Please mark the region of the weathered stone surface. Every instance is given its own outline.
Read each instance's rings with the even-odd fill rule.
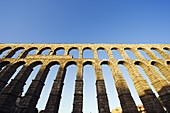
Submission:
[[[75,83],[75,87],[72,113],[82,113],[83,111],[83,71],[83,65],[89,64],[93,66],[95,70],[96,76],[96,84],[98,107],[98,113],[110,113],[110,110],[106,90],[104,78],[102,72],[101,65],[106,64],[111,67],[112,73],[115,83],[123,113],[138,113],[138,110],[132,97],[126,82],[126,78],[123,77],[118,65],[120,64],[126,67],[133,82],[139,96],[147,113],[162,113],[166,112],[163,107],[170,113],[170,84],[169,86],[170,78],[170,65],[170,54],[164,50],[170,51],[170,44],[0,44],[0,55],[6,50],[10,49],[0,60],[0,113],[10,113],[12,109],[17,112],[28,113],[38,113],[36,106],[38,101],[51,65],[59,64],[60,66],[52,87],[50,95],[45,109],[40,112],[43,113],[58,113],[62,91],[64,83],[65,75],[67,67],[72,64],[76,64],[78,68],[77,75]],[[40,64],[42,65],[36,77],[32,82],[29,88],[24,97],[21,97],[24,85],[32,71],[35,66]],[[155,95],[148,84],[139,71],[136,65],[140,65],[150,80],[153,86],[159,95],[159,100]],[[83,58],[83,51],[86,49],[91,49],[94,54],[93,58]],[[105,50],[108,54],[108,59],[99,59],[98,50],[100,49]],[[13,80],[8,84],[9,79],[10,79],[20,65],[24,66],[22,68]],[[115,50],[119,51],[123,59],[115,59],[114,55],[112,54],[112,50]],[[77,49],[79,52],[78,58],[74,58],[74,56],[68,53],[73,49]],[[133,52],[137,59],[133,60],[126,52],[125,50],[130,50]],[[139,51],[140,50],[145,51],[147,55],[152,59],[150,60],[146,59]],[[24,49],[18,56],[17,58],[12,58],[19,49]],[[57,49],[58,50],[62,48],[64,49],[64,54],[60,55],[56,54]],[[156,50],[164,58],[159,58],[152,50]],[[45,49],[51,49],[47,54],[42,54]],[[36,52],[33,54],[28,53],[35,48]],[[157,72],[160,71],[164,77],[164,78]],[[155,70],[154,66],[158,68],[160,70]]]

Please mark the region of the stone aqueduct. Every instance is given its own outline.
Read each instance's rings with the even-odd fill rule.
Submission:
[[[118,65],[120,64],[124,65],[127,69],[133,81],[135,87],[140,99],[142,102],[146,112],[149,113],[161,113],[170,112],[170,64],[170,56],[168,52],[170,48],[170,44],[0,44],[0,54],[7,50],[9,51],[0,58],[0,113],[11,113],[11,111],[15,105],[18,98],[21,94],[23,90],[24,85],[33,69],[37,65],[41,64],[40,70],[32,82],[25,95],[20,101],[24,103],[24,107],[17,112],[24,113],[36,113],[36,105],[40,97],[41,92],[43,88],[50,67],[56,64],[60,65],[56,78],[54,81],[48,100],[45,109],[40,113],[57,113],[59,108],[65,74],[67,66],[74,64],[77,66],[77,72],[76,76],[74,96],[72,113],[82,113],[83,105],[83,75],[82,77],[83,69],[82,69],[87,63],[93,66],[95,70],[96,78],[96,86],[98,109],[98,113],[110,113],[110,110],[106,91],[105,82],[102,73],[101,65],[104,64],[110,66],[113,77],[122,109],[123,109],[123,113],[139,113],[130,92],[124,77],[123,77]],[[152,83],[153,86],[159,95],[159,98],[157,98],[145,79],[143,77],[136,66],[137,65],[141,66],[144,71]],[[91,49],[94,54],[94,58],[83,58],[83,51],[87,49]],[[97,51],[100,49],[105,50],[108,55],[108,59],[99,59]],[[77,49],[79,52],[79,58],[73,58],[69,53],[72,49]],[[112,55],[112,50],[119,51],[123,58],[124,59],[115,59],[113,53]],[[22,65],[24,66],[22,68],[15,77],[8,85],[9,80],[15,72],[17,68]],[[136,57],[135,61],[128,56],[128,55],[125,50],[131,50]],[[11,58],[19,49],[24,49],[17,58]],[[150,60],[146,59],[139,51],[140,50],[145,51],[147,55],[151,58]],[[60,49],[64,49],[64,55],[56,55],[56,51]],[[155,50],[164,58],[159,58],[151,49]],[[50,49],[49,54],[43,55],[42,52],[47,49]],[[165,78],[163,78],[155,68],[156,66]],[[29,54],[30,51],[36,49],[36,52],[33,54]]]

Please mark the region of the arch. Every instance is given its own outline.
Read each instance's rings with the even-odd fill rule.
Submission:
[[[38,48],[37,47],[32,47],[28,49],[22,54],[23,55],[19,58],[24,58],[28,55],[33,53],[30,52],[34,50],[38,50]]]
[[[112,49],[111,47],[112,54],[114,57],[114,58],[118,60],[119,59],[123,59],[123,58],[119,50],[117,49],[119,48],[114,47]]]
[[[98,111],[97,97],[96,84],[95,86],[96,82],[96,75],[93,61],[85,61],[83,64],[83,95],[87,95],[85,96],[83,96],[83,111],[84,113],[88,113],[92,112],[93,113],[97,113]],[[91,106],[92,105],[94,106]]]
[[[56,55],[64,55],[65,51],[65,48],[63,47],[59,47],[55,49],[53,54]]]
[[[69,112],[71,113],[73,106],[74,91],[75,87],[75,82],[77,73],[77,69],[78,67],[76,66],[76,62],[72,61],[70,61],[66,63],[65,68],[67,68],[66,72],[65,73],[65,78],[63,82],[64,84],[62,93],[61,97],[62,97],[60,101],[59,113],[69,113]],[[65,106],[68,106],[66,110]]]
[[[71,54],[73,58],[79,58],[79,49],[77,47],[73,47],[68,50],[68,54]]]
[[[102,68],[103,77],[105,82],[106,89],[108,97],[109,105],[110,108],[116,108],[117,106],[121,106],[120,103],[120,101],[118,97],[119,97],[118,94],[116,87],[115,81],[113,76],[114,76],[111,70],[112,67],[110,66],[112,65],[111,62],[107,61],[102,61],[100,64]]]
[[[167,47],[163,47],[163,51],[164,49],[169,55],[170,53],[170,49]]]
[[[68,61],[65,66],[65,68],[66,68],[71,65],[76,65],[77,67],[77,63],[74,61]]]
[[[1,61],[0,64],[0,71],[7,65],[11,62],[7,61]]]
[[[131,94],[134,101],[136,105],[142,104],[141,99],[140,100],[139,95],[135,86],[134,82],[131,77],[129,72],[128,69],[127,65],[130,64],[128,62],[121,60],[117,62],[118,65],[122,73],[122,75],[126,82],[129,89],[130,93]]]
[[[1,49],[0,50],[0,54],[1,54],[5,51],[13,48],[9,47],[5,47]]]
[[[103,65],[107,65],[111,67],[113,64],[112,62],[105,60],[103,60],[98,64]]]
[[[93,48],[88,47],[84,47],[86,48],[83,48],[82,52],[83,50],[83,58],[94,58],[94,53],[92,49]]]
[[[57,61],[52,61],[49,63],[48,64],[46,67],[50,68],[55,65],[59,65],[61,64]]]
[[[148,65],[145,63],[141,61],[135,61],[134,64],[137,65],[138,70],[142,73],[141,74],[143,77],[147,82],[152,90],[156,95],[158,98],[158,93],[156,92],[152,82],[152,78],[148,75],[147,76],[148,73],[146,71],[148,67],[149,69],[152,74],[152,69],[151,71],[149,65]],[[154,75],[153,75],[153,76],[157,77]]]
[[[158,71],[163,78],[168,82],[170,82],[170,77],[169,76],[170,70],[165,66],[161,63],[157,61],[151,61],[151,63],[150,64],[154,66],[154,68],[155,66],[157,70],[158,68]]]
[[[7,52],[11,49],[13,48],[10,47],[5,47],[1,49],[0,50],[0,58],[1,58],[5,55],[6,55]]]
[[[26,49],[23,47],[18,47],[16,48],[9,53],[9,54],[4,57],[6,58],[17,58],[19,55],[22,49]]]
[[[49,62],[46,66],[47,71],[48,69],[48,73],[46,78],[44,82],[45,86],[43,88],[41,92],[40,97],[44,97],[39,99],[37,104],[36,107],[40,109],[38,109],[39,111],[45,109],[45,107],[46,107],[50,96],[51,90],[52,90],[54,85],[53,86],[55,79],[56,81],[56,77],[58,76],[57,74],[59,70],[60,66],[60,63],[57,61],[51,61],[53,62]],[[55,86],[56,88],[56,85]]]
[[[97,49],[98,55],[98,59],[101,59],[99,60],[104,59],[108,59],[108,54],[106,50],[104,49],[106,48],[100,47],[98,48]]]
[[[151,60],[150,56],[146,53],[145,48],[140,47],[136,49],[143,55],[143,57],[149,60]]]
[[[14,66],[20,66],[26,64],[26,62],[24,61],[19,61],[15,63],[14,62]]]
[[[124,49],[130,58],[134,60],[135,59],[137,59],[135,55],[131,49],[132,48],[126,47]]]
[[[92,65],[94,67],[95,66],[95,62],[93,61],[88,60],[83,62],[83,67],[87,65]]]
[[[156,56],[158,56],[160,58],[164,59],[164,58],[161,54],[161,50],[159,50],[159,49],[155,47],[151,47],[150,50],[152,50]]]
[[[36,66],[44,63],[40,62],[42,61],[35,61],[31,63],[28,67],[32,68],[32,69]]]
[[[4,70],[1,70],[5,72],[6,73],[2,76],[5,76],[1,78],[6,78],[3,80],[5,84],[1,85],[4,87],[6,87],[4,86],[10,83],[12,79],[14,79],[21,69],[26,63],[25,61],[19,61],[11,65],[9,63],[10,66],[9,67],[5,67]]]
[[[32,82],[36,77],[39,71],[40,71],[40,66],[41,68],[42,64],[39,64],[35,66],[34,65],[33,69],[25,83],[24,88],[23,86],[23,91],[21,95],[24,96],[25,96],[26,93],[30,87]]]
[[[52,49],[49,47],[45,47],[41,49],[37,54],[48,54],[49,53],[49,49],[50,50]],[[47,51],[47,53],[42,53],[46,51]]]

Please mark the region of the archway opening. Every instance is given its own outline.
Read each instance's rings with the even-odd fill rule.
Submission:
[[[169,54],[170,54],[170,49],[166,47],[164,47],[163,50]]]
[[[83,112],[86,113],[96,113],[98,112],[97,101],[96,84],[95,86],[96,82],[96,77],[94,69],[94,67],[88,64],[86,64],[83,68],[83,84],[84,82],[83,89]]]
[[[152,60],[151,59],[148,55],[142,48],[138,48],[138,50],[143,56],[145,58],[148,60]]]
[[[36,107],[37,107],[39,111],[44,110],[46,105],[49,98],[49,97],[53,83],[57,75],[58,70],[60,65],[56,64],[55,64],[51,66],[50,69],[49,73],[48,74],[44,84],[45,84],[45,85],[42,90],[40,97],[40,99],[39,99],[37,104]]]
[[[66,75],[64,80],[64,84],[62,93],[62,97],[60,102],[59,113],[71,113],[73,108],[74,93],[75,89],[75,83],[77,72],[77,66],[74,64],[72,64],[67,67]]]
[[[162,59],[164,59],[164,57],[158,52],[156,48],[151,48],[151,49],[154,53],[155,55]]]
[[[11,49],[10,47],[6,47],[0,50],[0,58],[1,58],[7,54]]]
[[[83,50],[83,58],[94,58],[94,54],[92,50],[90,48],[86,48],[84,49]]]
[[[118,48],[112,48],[112,53],[114,57],[114,58],[118,60],[119,59],[123,59],[122,55],[121,54],[117,49]]]
[[[119,64],[120,69],[125,80],[127,84],[131,94],[136,105],[142,105],[142,103],[137,92],[132,79],[129,74],[128,70],[127,69],[123,64]]]
[[[103,77],[104,77],[106,89],[107,94],[109,103],[109,106],[111,111],[116,108],[121,106],[120,103],[120,99],[119,101],[118,94],[116,88],[114,79],[113,78],[114,74],[113,76],[111,70],[110,66],[106,65],[107,64],[102,64]]]
[[[69,50],[69,54],[72,55],[72,58],[79,58],[79,50],[76,48],[72,48]]]
[[[33,68],[33,70],[29,76],[25,84],[23,89],[22,96],[25,96],[25,94],[27,91],[32,82],[32,80],[34,80],[39,70],[40,70],[41,64],[38,65]]]
[[[65,51],[64,48],[59,48],[55,49],[55,55],[64,55]]]
[[[21,48],[17,50],[16,50],[13,56],[11,57],[13,58],[17,58],[24,49],[25,48]]]
[[[129,49],[131,48],[126,48],[124,49],[130,58],[134,60],[137,59],[133,52]]]
[[[103,59],[108,59],[108,55],[105,49],[104,51],[104,48],[99,48],[97,49],[98,55],[98,59],[102,60]]]

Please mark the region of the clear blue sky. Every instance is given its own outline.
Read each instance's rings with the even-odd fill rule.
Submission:
[[[0,0],[0,43],[170,43],[170,0],[23,0]],[[83,113],[90,113],[88,112],[97,113],[97,105],[95,87],[95,78],[94,71],[91,66],[86,66],[84,73],[85,87],[84,92],[86,96],[84,98],[84,108]],[[70,74],[74,76],[68,76],[65,81],[64,92],[66,94],[71,94],[72,96],[63,95],[61,106],[60,113],[67,113],[72,111],[72,105],[74,89],[74,84],[76,68],[74,65],[73,67],[68,69]],[[110,79],[112,75],[108,67],[103,67],[104,71],[105,78],[107,83],[107,91],[109,98],[110,110],[120,105],[117,96],[116,91],[114,87],[113,80]],[[45,100],[40,100],[37,106],[39,110],[44,109],[48,97],[47,93],[40,96],[42,96]],[[48,78],[46,83],[50,83],[52,86],[52,81],[56,76],[52,76]],[[53,66],[52,70],[51,75],[56,75],[56,70]],[[43,92],[49,91],[49,87],[45,87]],[[139,98],[135,103],[140,104]],[[136,98],[135,92],[133,97]],[[88,83],[89,79],[92,81]],[[133,90],[133,88],[129,90]],[[122,70],[126,71],[125,69]]]
[[[170,0],[106,0],[108,1],[100,0],[49,0],[51,1],[43,0],[0,0],[0,42],[7,43],[12,42],[16,42],[43,43],[169,43],[170,33]]]

